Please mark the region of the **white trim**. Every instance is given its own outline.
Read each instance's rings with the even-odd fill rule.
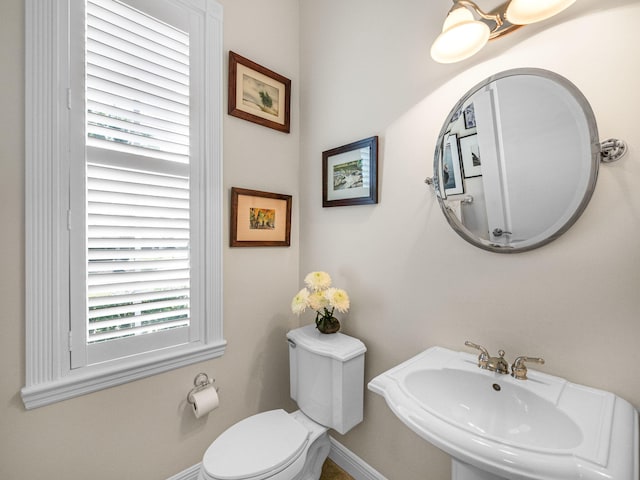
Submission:
[[[205,278],[206,304],[201,341],[154,352],[112,365],[98,365],[71,370],[69,362],[70,337],[69,332],[69,219],[68,175],[64,174],[69,146],[69,109],[75,107],[68,88],[70,75],[68,35],[70,20],[70,5],[76,3],[65,0],[26,0],[25,5],[25,290],[26,375],[22,396],[26,409],[35,408],[222,355],[226,344],[222,332],[222,204],[222,105],[223,101],[222,8],[215,0],[174,0],[203,15],[203,23],[209,23],[204,53],[206,73],[220,85],[220,89],[207,89],[206,102],[212,106],[204,122],[205,135],[204,158],[208,158],[206,174],[213,187],[203,193],[208,211],[202,216],[211,220],[205,246],[207,267],[215,269]]]
[[[332,437],[330,437],[331,449],[328,457],[341,468],[356,480],[387,480],[385,477]]]
[[[331,449],[328,457],[341,468],[356,480],[387,480],[387,479],[352,452],[330,436]],[[168,480],[197,480],[201,465],[201,463],[199,463],[167,479]]]
[[[48,381],[25,386],[21,392],[22,398],[26,409],[37,408],[67,399],[119,385],[194,363],[205,361],[223,355],[226,344],[224,340],[218,344],[202,346],[196,349],[192,348],[181,354],[160,358],[160,354],[154,357],[142,359],[135,363],[129,362],[125,367],[113,368],[86,367],[69,375]]]
[[[59,362],[64,326],[59,319],[68,316],[67,306],[55,301],[67,290],[61,257],[66,248],[66,224],[61,220],[67,215],[59,215],[68,209],[68,202],[58,193],[66,177],[60,173],[61,156],[61,139],[65,134],[67,106],[59,91],[68,85],[67,73],[57,62],[67,57],[60,31],[66,29],[67,8],[63,1],[26,1],[25,12],[26,28],[25,45],[25,249],[26,386],[35,385],[53,381],[62,369]]]
[[[211,230],[205,234],[206,243],[204,246],[206,254],[205,283],[209,289],[205,294],[205,309],[213,318],[220,319],[205,331],[204,341],[208,343],[215,339],[223,339],[223,275],[213,273],[223,271],[222,241],[215,243],[216,233],[221,240],[223,229],[223,215],[224,195],[223,181],[215,182],[216,178],[223,179],[223,88],[224,84],[223,8],[217,1],[209,0],[205,2],[206,22],[214,28],[207,28],[206,44],[209,50],[205,61],[206,77],[222,87],[220,89],[206,88],[206,101],[211,107],[206,113],[205,123],[209,128],[204,138],[206,155],[212,160],[205,163],[205,170],[203,177],[208,177],[208,184],[215,188],[206,189],[204,193],[205,208],[201,209],[210,220]]]
[[[201,465],[201,463],[198,463],[167,479],[168,480],[197,480]]]

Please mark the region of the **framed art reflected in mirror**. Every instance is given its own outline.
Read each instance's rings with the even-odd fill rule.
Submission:
[[[471,178],[480,176],[482,174],[481,165],[481,159],[477,134],[473,134],[459,139],[460,152],[463,168],[465,178]]]

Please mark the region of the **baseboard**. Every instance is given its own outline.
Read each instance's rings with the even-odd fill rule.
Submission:
[[[331,447],[329,458],[356,480],[387,480],[385,477],[332,437],[330,437]]]
[[[166,480],[197,480],[197,479],[201,464],[199,463],[171,477]]]
[[[387,480],[383,475],[378,472],[336,440],[330,436],[331,449],[328,457],[356,480]],[[199,463],[171,477],[166,480],[197,480],[200,467]]]

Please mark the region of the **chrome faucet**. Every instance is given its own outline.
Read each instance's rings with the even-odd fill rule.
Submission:
[[[478,367],[484,369],[502,374],[509,374],[509,363],[504,359],[505,350],[498,350],[498,357],[490,356],[486,348],[482,346],[469,341],[465,341],[465,345],[469,347],[474,348],[480,351],[478,358]],[[511,376],[519,380],[527,380],[527,368],[524,362],[534,362],[540,364],[546,363],[542,358],[523,356],[518,356],[513,363],[511,367]]]
[[[494,357],[490,356],[486,348],[482,346],[465,340],[465,345],[478,350],[481,352],[478,357],[478,367],[502,374],[509,374],[509,367],[508,363],[504,358],[505,353],[504,350],[498,350],[498,357]]]
[[[487,370],[494,371],[501,374],[509,374],[509,366],[508,362],[504,359],[505,351],[500,349],[498,352],[499,357],[490,357],[487,366]]]

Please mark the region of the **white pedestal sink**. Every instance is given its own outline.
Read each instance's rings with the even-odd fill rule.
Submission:
[[[484,471],[480,469],[464,463],[452,458],[452,480],[509,480]]]
[[[452,456],[452,480],[459,480],[639,480],[638,413],[630,403],[612,393],[571,383],[561,378],[530,370],[526,381],[478,368],[476,355],[433,347],[373,379],[368,386],[370,390],[383,396],[391,410],[413,431]]]

